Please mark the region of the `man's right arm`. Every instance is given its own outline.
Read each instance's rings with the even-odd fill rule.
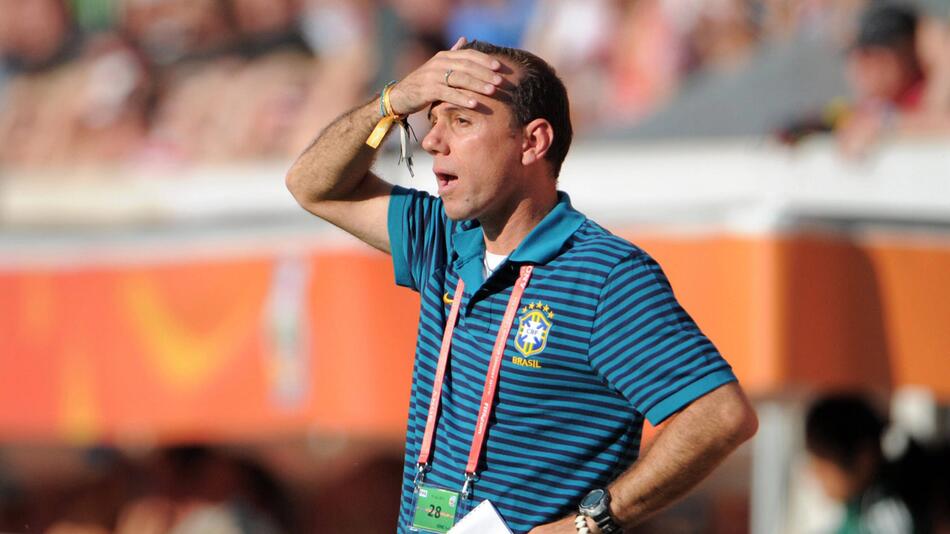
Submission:
[[[392,186],[369,171],[376,151],[364,143],[380,119],[378,98],[339,117],[299,156],[287,174],[286,185],[300,205],[310,212],[330,222],[384,252],[391,252],[387,226],[387,214]],[[473,91],[490,96],[504,80],[495,71],[501,68],[500,62],[485,54],[472,50],[458,50],[465,42],[463,37],[448,51],[440,52],[393,87],[389,96],[394,112],[406,115],[416,112],[437,101],[449,102],[462,107],[474,108]],[[453,74],[451,87],[445,84],[450,70]]]
[[[295,162],[286,175],[286,185],[297,201],[304,209],[339,227],[384,252],[390,252],[386,220],[389,198],[392,186],[369,171],[376,151],[364,142],[380,119],[378,99],[374,100],[343,115],[326,128]]]

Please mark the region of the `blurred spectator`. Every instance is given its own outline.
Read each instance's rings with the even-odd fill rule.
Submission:
[[[820,115],[795,121],[778,132],[780,140],[792,144],[810,133],[835,131],[842,152],[849,157],[862,156],[885,134],[895,134],[905,136],[943,134],[950,133],[950,39],[943,21],[924,18],[910,5],[881,2],[872,4],[860,17],[856,35],[847,53],[847,75],[853,94],[851,103],[834,102]]]
[[[292,531],[293,519],[288,512],[287,497],[271,476],[253,462],[199,446],[183,446],[162,451],[146,472],[146,488],[143,496],[126,504],[120,513],[115,534],[273,534]]]
[[[305,39],[298,22],[300,11],[298,4],[295,0],[231,0],[235,26],[239,37],[239,49],[246,57],[252,57],[277,50],[285,51],[289,50],[306,54],[310,54],[313,50]]]
[[[167,64],[184,58],[207,57],[217,54],[234,45],[236,39],[234,26],[228,4],[225,0],[120,0],[122,9],[122,29],[143,48],[152,61],[162,64]]]
[[[886,123],[894,120],[897,113],[912,113],[920,108],[924,85],[924,75],[918,55],[917,44],[918,15],[912,8],[903,5],[889,4],[872,5],[861,17],[856,39],[848,55],[848,78],[856,100],[853,112],[844,118],[838,133],[842,148],[846,154],[856,155],[865,150],[881,129],[891,125]]]
[[[571,95],[572,117],[580,132],[603,126],[631,126],[668,104],[692,75],[714,71],[733,70],[744,64],[754,51],[759,37],[750,2],[743,0],[698,1],[694,0],[639,0],[631,2],[618,0],[555,0],[537,4],[524,46],[544,57],[556,67]]]
[[[152,159],[176,162],[238,160],[287,156],[291,154],[298,117],[304,105],[315,64],[311,56],[301,52],[279,49],[249,60],[232,54],[205,61],[178,65],[167,72],[161,99],[156,110],[145,156]]]
[[[0,0],[0,58],[13,70],[38,71],[67,59],[75,48],[76,36],[69,12],[62,0]]]
[[[870,105],[891,105],[903,110],[913,110],[919,106],[924,84],[924,76],[918,56],[916,39],[918,22],[917,13],[908,6],[892,4],[874,5],[862,14],[855,41],[849,54],[848,73],[858,101]]]
[[[742,64],[752,52],[758,39],[757,30],[751,10],[751,3],[746,0],[715,0],[704,2],[697,10],[696,17],[689,35],[691,57],[693,62],[692,69],[704,68],[714,70],[733,69]]]
[[[309,55],[287,51],[273,53],[249,64],[243,69],[237,85],[229,96],[235,100],[233,110],[238,111],[230,132],[220,131],[225,150],[222,155],[233,159],[268,158],[296,155],[297,150],[292,138],[305,102],[310,82],[329,84],[330,80],[312,80],[312,73],[316,64]]]
[[[90,39],[76,60],[46,71],[24,74],[14,79],[0,101],[0,160],[20,164],[39,164],[118,160],[130,152],[145,136],[151,87],[146,65],[134,49],[117,37],[105,35]]]
[[[305,38],[317,56],[317,61],[308,72],[309,80],[301,108],[297,113],[286,154],[296,156],[313,140],[313,131],[319,131],[343,111],[351,108],[366,99],[376,72],[382,65],[376,56],[375,44],[377,24],[376,6],[367,0],[308,0],[302,16],[302,26]]]
[[[218,105],[222,100],[221,90],[229,87],[229,82],[241,68],[242,61],[235,57],[224,57],[213,60],[182,64],[166,71],[159,92],[159,99],[153,117],[145,154],[149,159],[161,162],[186,162],[200,159],[218,140],[213,136],[220,131],[213,127],[214,119],[223,120],[230,118],[230,113],[222,118],[215,115],[223,110]]]
[[[612,41],[615,35],[619,5],[611,0],[548,0],[537,4],[524,39],[524,48],[542,57],[554,67],[567,88],[570,97],[572,122],[576,131],[581,132],[604,116],[610,105],[603,98],[607,90],[607,81],[604,75],[611,49],[617,48]]]
[[[609,62],[610,89],[609,108],[600,113],[612,123],[633,124],[666,103],[676,92],[686,73],[689,55],[687,36],[696,9],[678,10],[675,3],[658,0],[644,0],[633,3],[620,3],[618,17],[620,24],[616,38],[616,52],[610,55]]]
[[[896,534],[926,532],[929,527],[925,505],[908,492],[907,488],[916,486],[925,491],[929,484],[909,470],[903,470],[885,458],[881,445],[887,422],[860,396],[838,395],[817,400],[810,408],[806,416],[806,446],[813,471],[827,495],[845,507],[845,516],[835,532],[841,534],[887,533]]]
[[[78,162],[112,161],[120,159],[139,146],[147,131],[147,117],[152,96],[152,78],[143,57],[126,42],[114,35],[104,34],[89,41],[77,65],[80,69],[74,91],[71,114],[66,117],[73,123],[74,151],[71,159]]]

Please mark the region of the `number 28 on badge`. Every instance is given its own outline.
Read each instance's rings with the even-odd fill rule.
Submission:
[[[425,532],[445,533],[454,526],[459,496],[457,492],[429,486],[423,486],[418,489],[413,514],[411,530]]]

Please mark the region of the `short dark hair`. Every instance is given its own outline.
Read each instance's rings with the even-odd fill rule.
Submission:
[[[810,408],[806,416],[805,427],[806,448],[812,454],[831,461],[841,467],[849,470],[854,468],[857,456],[861,451],[870,449],[876,455],[881,453],[880,443],[886,422],[875,410],[867,400],[856,394],[837,394],[817,400]]]
[[[511,92],[512,96],[510,106],[518,126],[523,126],[531,121],[539,118],[547,120],[552,126],[554,135],[552,144],[545,156],[552,166],[554,177],[558,176],[563,162],[569,150],[573,135],[567,91],[563,83],[549,64],[539,57],[524,50],[496,45],[476,40],[463,45],[462,49],[472,49],[490,55],[508,59],[520,68],[521,79]]]
[[[909,5],[886,2],[873,4],[861,14],[853,48],[857,49],[870,48],[887,48],[903,53],[912,53],[916,45],[915,41],[919,17],[916,10]]]

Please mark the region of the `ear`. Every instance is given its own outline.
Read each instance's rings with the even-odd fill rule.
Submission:
[[[522,164],[527,166],[543,160],[553,141],[554,134],[552,125],[545,119],[538,118],[531,121],[523,127]]]

